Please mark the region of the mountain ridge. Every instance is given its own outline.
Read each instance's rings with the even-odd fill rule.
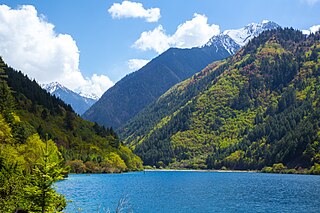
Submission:
[[[198,72],[214,61],[223,59],[230,56],[240,49],[241,45],[237,44],[229,35],[221,34],[211,38],[207,45],[186,49],[171,48],[166,51],[149,62],[149,63],[139,70],[126,76],[107,91],[103,95],[98,101],[83,114],[83,118],[93,121],[106,126],[112,126],[117,129],[122,126],[149,104],[156,100],[159,96],[166,92],[169,88],[191,76]],[[241,32],[243,31],[242,35],[249,32],[252,27],[252,33],[257,33],[279,25],[270,22],[246,26],[248,29],[242,28]]]
[[[197,48],[185,49],[171,48],[159,56],[149,62],[149,63],[139,70],[126,76],[109,89],[92,107],[85,112],[83,116],[84,118],[106,126],[112,126],[116,128],[122,125],[143,108],[165,92],[168,89],[175,84],[193,75],[196,71],[200,70],[213,60],[221,59],[229,56],[230,55],[225,49],[217,52],[210,51],[211,47],[206,47],[204,48]]]

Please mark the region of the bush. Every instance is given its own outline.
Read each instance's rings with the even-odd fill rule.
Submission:
[[[66,164],[66,166],[70,167],[70,172],[73,173],[85,173],[86,171],[86,167],[82,160],[74,160],[72,161],[68,161]]]
[[[273,168],[271,167],[264,167],[261,171],[261,172],[266,173],[273,173]]]
[[[286,170],[288,168],[281,163],[276,163],[278,164],[273,164],[272,169],[274,173],[283,173],[285,169]]]
[[[315,162],[314,166],[312,166],[310,170],[310,174],[319,175],[320,175],[320,164],[316,163]]]

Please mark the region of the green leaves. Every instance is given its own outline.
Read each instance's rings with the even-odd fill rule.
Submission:
[[[279,29],[265,32],[253,40],[236,54],[222,62],[214,63],[199,73],[172,88],[151,105],[146,108],[121,129],[125,142],[135,148],[135,151],[147,165],[155,166],[161,163],[168,167],[209,168],[219,169],[225,166],[231,169],[261,169],[265,166],[282,163],[291,168],[305,168],[310,169],[315,163],[319,163],[320,148],[319,144],[320,116],[319,110],[320,104],[320,62],[319,58],[320,50],[319,33],[306,38],[301,32],[291,29]]]
[[[59,180],[62,180],[67,171],[62,164],[63,159],[56,146],[52,140],[43,142],[38,135],[31,135],[25,144],[8,144],[2,147],[0,154],[0,192],[1,196],[0,203],[0,212],[13,212],[15,209],[20,208],[28,210],[31,212],[60,212],[66,205],[65,198],[61,195],[57,194],[55,190],[52,188],[54,183]]]

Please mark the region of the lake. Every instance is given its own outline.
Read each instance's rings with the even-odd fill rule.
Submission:
[[[320,176],[267,174],[260,173],[220,172],[167,171],[149,171],[147,172],[136,172],[121,174],[97,174],[87,175],[83,174],[77,175],[70,175],[67,179],[56,184],[57,190],[73,202],[69,204],[65,212],[71,213],[78,212],[77,209],[81,208],[84,213],[98,212],[103,212],[103,208],[112,210],[110,212],[115,212],[118,202],[122,198],[126,198],[129,207],[133,212],[152,213],[162,212],[167,213],[180,213],[237,212],[308,212],[320,212]]]

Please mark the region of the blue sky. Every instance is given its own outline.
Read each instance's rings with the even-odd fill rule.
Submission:
[[[9,65],[26,72],[31,77],[35,78],[41,83],[52,80],[59,81],[72,89],[88,93],[92,92],[100,95],[110,86],[124,76],[138,68],[142,64],[153,58],[170,46],[187,47],[198,45],[211,36],[227,29],[237,29],[253,22],[258,23],[265,19],[273,21],[282,26],[292,27],[298,29],[308,29],[313,26],[320,24],[320,0],[314,0],[191,0],[143,0],[127,1],[125,6],[124,1],[98,0],[75,0],[33,1],[1,0],[0,4],[9,6],[0,10],[0,40],[5,42],[0,47],[0,53]],[[9,31],[4,29],[9,27],[1,23],[1,18],[10,26],[16,26]],[[20,5],[33,5],[34,9],[30,8],[21,9]],[[21,42],[20,47],[27,42],[28,46],[19,49],[16,44]],[[37,55],[29,53],[33,51],[38,51]],[[198,34],[192,37],[188,34]],[[25,55],[24,50],[30,50]],[[39,21],[34,17],[38,17]],[[29,58],[25,56],[29,54]]]

